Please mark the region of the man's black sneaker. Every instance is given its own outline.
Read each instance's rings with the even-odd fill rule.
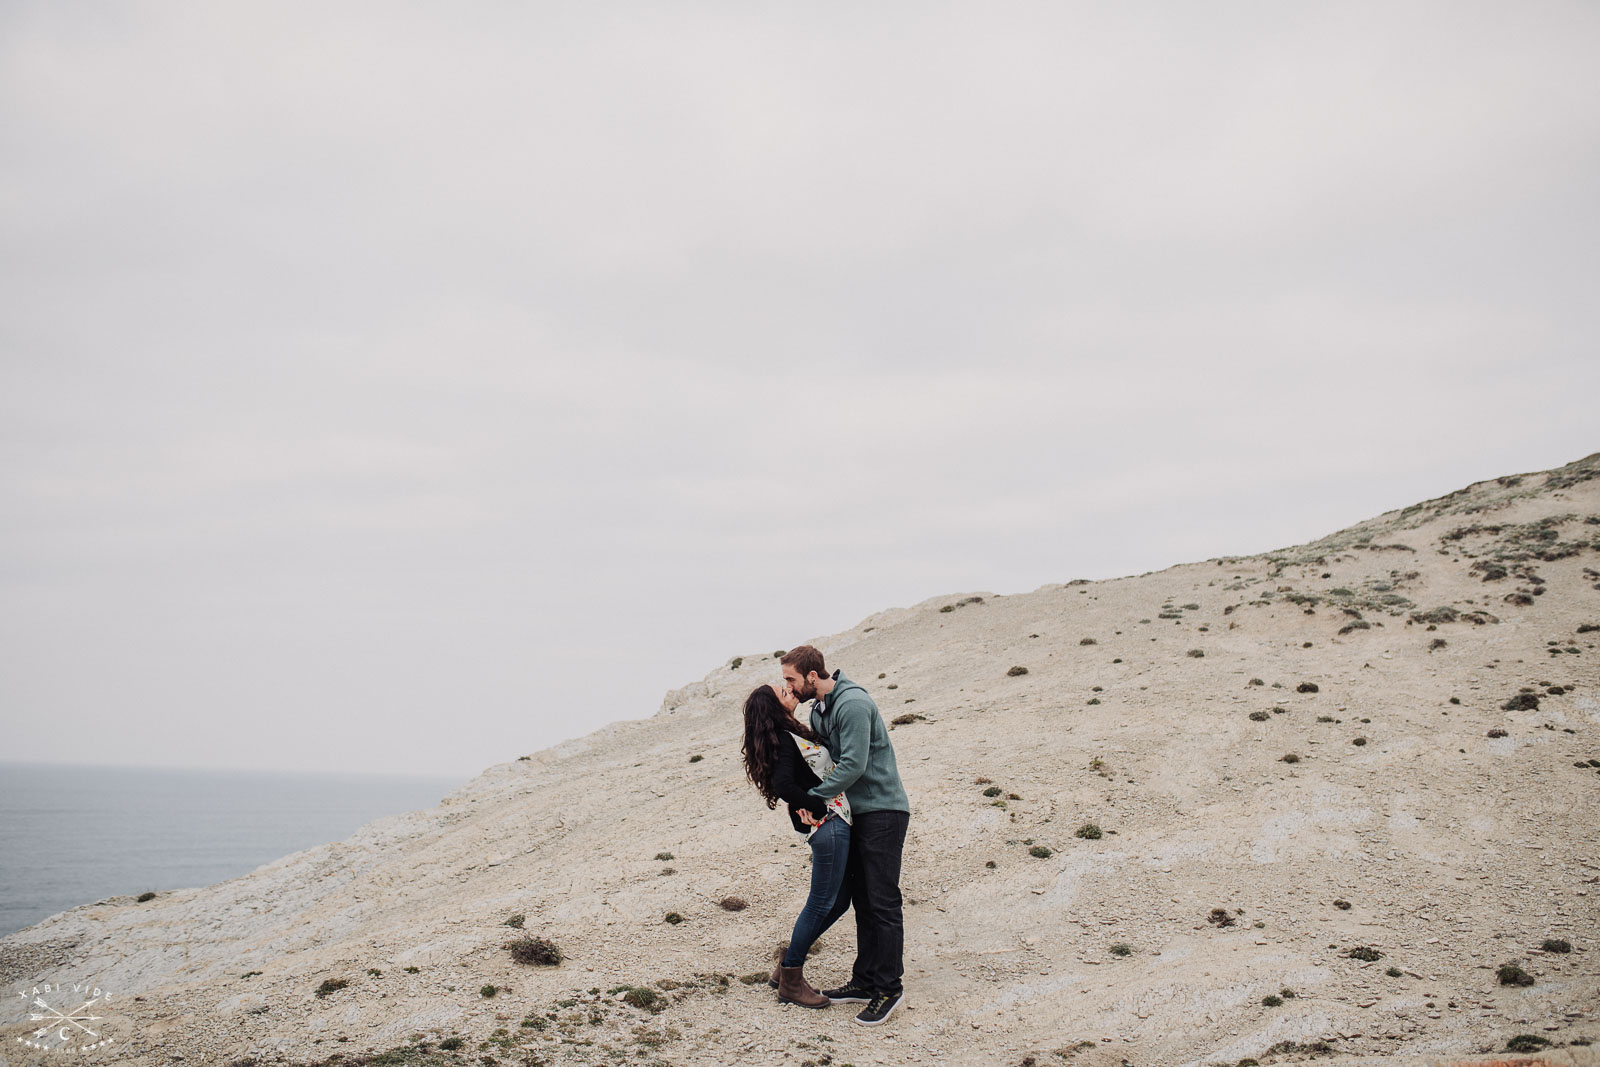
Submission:
[[[835,1002],[855,1002],[868,1003],[872,998],[872,991],[857,985],[852,981],[848,981],[843,985],[834,989],[822,990],[822,995]]]
[[[874,995],[867,1005],[855,1018],[856,1022],[865,1025],[878,1025],[886,1021],[892,1013],[904,1000],[904,991],[898,993]]]

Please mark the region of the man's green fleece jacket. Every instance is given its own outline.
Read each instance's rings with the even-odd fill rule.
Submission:
[[[832,676],[836,683],[829,695],[813,704],[811,723],[813,730],[824,737],[835,762],[834,771],[808,792],[823,801],[843,790],[854,815],[875,811],[909,811],[908,799],[902,785],[888,731],[877,706],[864,689],[835,670]]]

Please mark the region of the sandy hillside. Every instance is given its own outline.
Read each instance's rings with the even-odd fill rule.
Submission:
[[[92,980],[109,993],[108,1049],[75,1060],[134,1064],[337,1063],[461,1063],[1160,1065],[1268,1062],[1481,1062],[1519,1033],[1553,1042],[1550,1063],[1600,1063],[1584,1043],[1600,1031],[1600,453],[1556,471],[1491,480],[1281,552],[1200,562],[1120,580],[1047,586],[1026,595],[952,594],[876,615],[817,644],[901,724],[892,733],[913,811],[906,853],[907,1006],[881,1029],[855,1026],[848,1005],[815,1011],[777,1004],[761,975],[805,896],[807,851],[782,812],[768,812],[741,774],[737,709],[750,687],[777,676],[771,650],[752,650],[666,697],[660,713],[492,767],[433,809],[371,823],[348,839],[301,852],[219,885],[81,906],[0,940],[0,972],[11,1000],[0,1063],[63,1063],[62,1054],[30,1051],[17,992],[47,981]],[[807,969],[820,985],[846,976],[854,933],[848,915]],[[518,936],[549,938],[566,956],[558,967],[518,965],[504,946]],[[1501,985],[1497,968],[1518,965],[1533,984]]]

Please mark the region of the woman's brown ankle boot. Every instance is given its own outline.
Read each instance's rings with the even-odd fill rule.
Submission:
[[[787,1002],[810,1008],[825,1008],[832,1002],[810,986],[803,976],[803,966],[793,967],[784,967],[780,965],[778,969],[779,979],[778,997],[781,1002]]]

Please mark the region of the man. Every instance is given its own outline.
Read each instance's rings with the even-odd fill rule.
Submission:
[[[903,847],[909,821],[909,806],[885,723],[867,691],[837,670],[828,675],[821,651],[803,644],[781,657],[783,677],[797,698],[812,700],[811,727],[825,738],[835,762],[834,771],[809,792],[821,802],[843,790],[850,804],[852,825],[844,888],[856,913],[857,953],[850,979],[841,987],[821,991],[830,1000],[866,1003],[855,1021],[867,1025],[881,1025],[903,1001],[903,912],[899,884]],[[802,822],[816,824],[809,812],[799,812]]]

